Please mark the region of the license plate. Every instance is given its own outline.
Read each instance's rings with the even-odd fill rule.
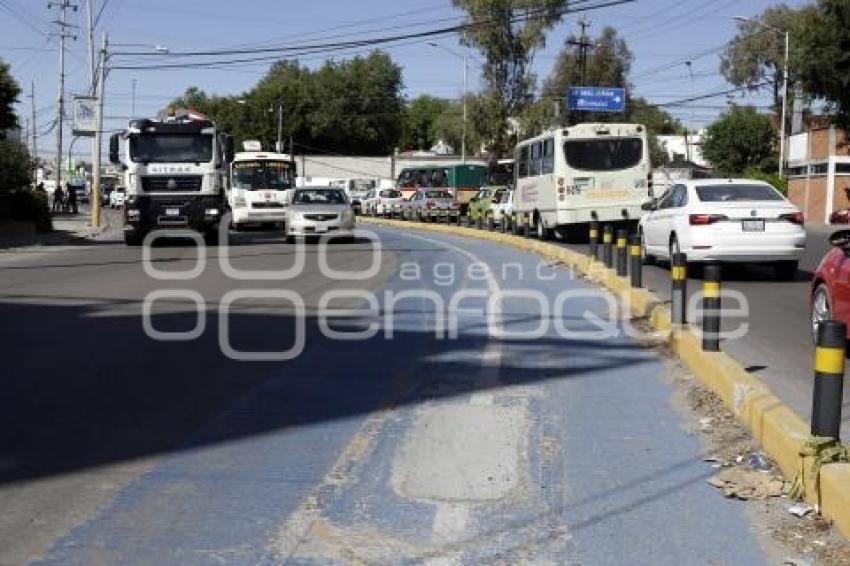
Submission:
[[[165,212],[167,216],[179,216],[180,214],[180,209],[176,208],[167,208]]]
[[[325,226],[317,226],[316,225],[315,230],[317,233],[323,233],[327,232],[327,227]]]
[[[765,229],[765,220],[742,220],[742,230],[745,232],[763,232]]]

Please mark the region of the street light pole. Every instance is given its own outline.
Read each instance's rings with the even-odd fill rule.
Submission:
[[[468,56],[465,52],[462,56],[453,50],[446,47],[435,42],[429,41],[426,45],[440,49],[458,58],[462,58],[463,62],[463,112],[462,135],[461,144],[462,158],[462,162],[466,164],[466,145],[468,114],[467,103],[468,93]]]
[[[789,67],[789,51],[790,45],[789,32],[787,29],[784,33],[785,44],[784,61],[783,84],[782,111],[781,119],[780,138],[779,174],[780,178],[784,177],[785,150],[786,138],[786,120],[788,89]]]
[[[92,191],[91,222],[92,228],[98,228],[100,224],[101,180],[101,149],[103,125],[103,118],[108,40],[107,32],[103,33],[102,47],[100,51],[97,86],[96,128],[94,145],[96,149],[93,156],[92,171],[93,176]]]

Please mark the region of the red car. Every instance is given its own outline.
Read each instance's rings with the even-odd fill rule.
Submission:
[[[833,247],[822,259],[813,277],[810,309],[813,336],[816,336],[817,326],[822,321],[832,319],[843,322],[850,327],[850,230],[841,230],[832,234],[829,240]]]
[[[850,209],[843,209],[833,212],[830,216],[830,224],[850,224]]]

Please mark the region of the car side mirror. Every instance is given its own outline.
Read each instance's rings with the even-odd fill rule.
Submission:
[[[844,249],[850,248],[850,230],[840,230],[835,232],[829,236],[829,241],[832,246],[837,247]]]
[[[109,145],[109,160],[111,164],[116,165],[121,164],[120,157],[120,134],[117,133],[110,136]]]
[[[642,203],[641,206],[641,210],[647,212],[656,210],[657,206],[655,199],[650,200]]]

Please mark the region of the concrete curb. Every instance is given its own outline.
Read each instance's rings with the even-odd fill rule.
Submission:
[[[806,498],[809,503],[816,505],[823,516],[833,521],[843,535],[850,538],[850,464],[829,464],[822,467],[820,475],[820,501],[816,495],[815,484],[809,479],[810,460],[800,456],[800,449],[809,436],[809,426],[795,413],[771,392],[769,388],[724,352],[702,352],[700,339],[689,329],[673,329],[669,310],[661,299],[644,289],[632,289],[628,280],[617,276],[615,272],[579,253],[553,244],[506,234],[456,226],[407,222],[375,218],[362,218],[366,222],[397,227],[446,233],[502,243],[561,262],[595,280],[619,297],[635,317],[645,318],[655,330],[668,336],[668,345],[703,384],[719,395],[727,406],[752,433],[763,449],[774,458],[786,478],[791,479],[805,466]]]

